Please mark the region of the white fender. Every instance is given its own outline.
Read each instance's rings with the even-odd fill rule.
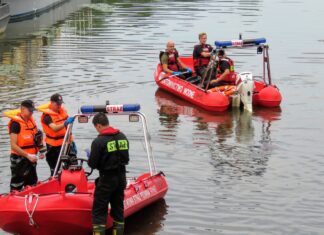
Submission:
[[[239,74],[241,81],[241,82],[238,86],[237,91],[238,89],[241,99],[241,100],[244,106],[244,109],[249,110],[247,111],[252,112],[252,103],[253,91],[254,87],[253,76],[251,72],[243,72]]]

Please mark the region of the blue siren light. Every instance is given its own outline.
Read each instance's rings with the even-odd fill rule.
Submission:
[[[80,111],[81,109],[81,113],[86,114],[99,112],[112,113],[132,112],[135,112],[140,110],[140,105],[138,104],[123,104],[119,105],[97,105],[81,106]]]
[[[222,41],[215,41],[215,44],[216,48],[232,47],[239,46],[257,45],[267,42],[265,38],[257,38],[255,39],[248,39],[240,40]]]

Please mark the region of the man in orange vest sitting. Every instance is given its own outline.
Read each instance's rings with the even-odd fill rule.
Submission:
[[[217,75],[216,79],[211,80],[210,85],[213,85],[210,87],[213,87],[223,85],[235,85],[236,79],[236,74],[234,71],[234,63],[230,58],[226,56],[225,52],[223,49],[219,49],[217,53],[218,58],[217,69]]]
[[[172,74],[173,75],[181,77],[179,78],[184,78],[188,77],[192,74],[192,70],[184,64],[183,64],[179,58],[179,54],[177,50],[175,48],[175,43],[172,41],[168,41],[166,47],[167,47],[165,51],[160,52],[160,61],[162,65],[163,72]],[[185,76],[181,75],[185,73],[186,74]]]
[[[21,104],[20,110],[18,109],[4,112],[4,116],[8,117],[11,119],[8,125],[9,133],[10,137],[11,151],[10,159],[11,163],[11,173],[10,190],[21,190],[24,186],[29,185],[35,185],[38,180],[36,169],[36,164],[38,159],[36,154],[38,153],[42,146],[42,133],[38,132],[36,124],[32,116],[35,109],[34,104],[31,100],[24,100]],[[43,153],[39,157],[40,159],[44,158]],[[38,136],[37,139],[34,137]]]
[[[50,99],[50,103],[40,106],[37,109],[43,113],[41,117],[41,123],[46,136],[45,140],[47,149],[46,160],[50,168],[51,175],[53,175],[57,162],[66,131],[66,126],[74,122],[74,117],[69,117],[64,107],[62,106],[63,102],[62,96],[57,93],[52,95]],[[71,141],[71,147],[75,146],[74,142]]]

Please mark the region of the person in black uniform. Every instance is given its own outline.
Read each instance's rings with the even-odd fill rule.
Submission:
[[[108,214],[108,205],[110,202],[111,209],[110,214],[114,220],[113,229],[113,235],[120,235],[124,234],[124,192],[126,185],[126,166],[129,161],[129,143],[125,135],[117,129],[110,126],[106,114],[102,113],[97,113],[93,119],[93,125],[99,134],[98,137],[93,140],[89,157],[88,164],[91,168],[99,170],[99,177],[96,181],[96,186],[94,194],[94,199],[92,213],[93,235],[101,235],[105,234],[106,222]]]

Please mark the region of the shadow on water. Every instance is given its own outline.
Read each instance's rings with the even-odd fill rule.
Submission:
[[[164,199],[161,200],[149,206],[138,212],[126,219],[125,234],[130,235],[142,234],[145,235],[158,233],[163,227],[164,221],[165,221],[165,217],[167,214],[168,206],[165,201]]]

